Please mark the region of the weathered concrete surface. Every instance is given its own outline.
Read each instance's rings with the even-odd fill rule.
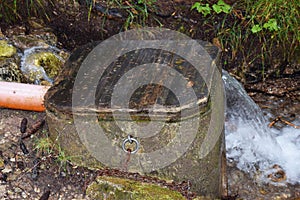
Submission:
[[[176,134],[181,122],[183,122],[178,120],[178,114],[167,116],[169,121],[156,136],[149,139],[140,138],[140,148],[138,152],[132,156],[125,169],[132,172],[154,176],[164,180],[173,180],[177,182],[188,181],[191,183],[190,190],[200,195],[206,195],[216,197],[220,197],[222,193],[224,179],[221,172],[222,164],[222,152],[224,149],[224,140],[223,135],[220,137],[213,148],[206,157],[202,158],[199,154],[200,149],[209,127],[211,116],[210,100],[204,100],[200,107],[200,111],[196,113],[192,111],[183,121],[192,121],[199,124],[196,136],[187,150],[182,156],[178,151],[179,158],[171,164],[160,169],[156,169],[150,172],[142,169],[134,167],[133,163],[141,153],[154,151],[168,144]],[[81,64],[87,55],[93,48],[96,44],[91,44],[80,48],[71,55],[63,71],[59,76],[54,86],[48,92],[45,98],[45,103],[47,110],[47,120],[52,139],[57,140],[66,153],[72,156],[75,163],[86,166],[102,168],[107,167],[92,156],[80,139],[74,125],[74,116],[88,116],[90,112],[84,113],[80,112],[76,113],[72,113],[72,89],[76,76]],[[104,107],[100,107],[96,121],[92,122],[101,126],[107,137],[114,141],[117,146],[121,149],[122,141],[131,133],[125,133],[120,130],[112,118],[111,111],[107,112],[109,108],[106,103]],[[132,115],[134,120],[127,122],[125,125],[129,131],[133,123],[148,124],[147,120],[148,114],[139,114],[135,113]],[[142,99],[150,93],[157,97],[165,92],[164,89],[155,86],[148,88],[151,92],[144,90],[141,96],[136,95]],[[218,62],[219,54],[217,49],[208,43],[204,43],[207,50],[215,61]],[[104,88],[100,94],[96,93],[97,100],[102,100],[103,94],[110,90],[105,87],[112,83],[104,83],[98,85],[99,90]],[[197,97],[201,100],[205,99],[205,92],[204,95]],[[137,101],[138,106],[134,108],[139,108],[143,102]],[[195,84],[203,85],[203,82],[199,84],[196,79],[193,79]],[[124,161],[126,157],[126,153],[124,151]],[[192,126],[187,131],[192,131]],[[176,100],[170,101],[176,104]],[[160,90],[159,94],[155,93]],[[153,105],[149,101],[148,104]],[[94,77],[99,79],[101,77]]]

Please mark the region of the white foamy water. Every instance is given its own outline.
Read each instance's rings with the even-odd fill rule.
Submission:
[[[286,175],[287,182],[292,183],[300,183],[300,130],[290,127],[283,128],[281,131],[268,128],[268,123],[265,119],[262,111],[247,94],[240,83],[232,77],[225,71],[223,71],[223,78],[227,102],[225,129],[226,141],[227,159],[233,160],[237,163],[237,167],[253,176],[260,174],[261,180],[270,182],[271,178],[267,178],[268,175],[279,170],[272,167],[275,165],[279,165]]]

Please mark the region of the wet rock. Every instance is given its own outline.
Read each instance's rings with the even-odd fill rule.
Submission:
[[[30,25],[30,29],[33,30],[29,33],[39,39],[43,40],[46,43],[50,45],[55,46],[57,43],[57,38],[55,34],[54,34],[52,29],[46,26],[43,20],[36,18],[30,18],[28,21]]]
[[[95,181],[89,185],[86,192],[88,197],[92,199],[129,199],[127,200],[136,199],[174,199],[181,200],[185,199],[180,193],[158,185],[146,183],[143,183],[131,180],[121,178],[107,177],[98,177],[96,181]]]
[[[33,18],[28,19],[29,26],[28,28],[29,32],[25,34],[26,30],[26,28],[21,26],[19,27],[15,27],[7,30],[7,37],[12,41],[13,45],[20,49],[24,51],[24,50],[35,46],[40,46],[45,48],[50,46],[49,45],[55,46],[57,42],[57,38],[53,32],[51,28],[46,27],[44,23],[41,19]]]
[[[32,35],[14,35],[11,39],[14,45],[19,48],[23,50],[36,46],[38,46],[45,47],[45,48],[49,46],[45,41],[41,39],[36,36]]]
[[[21,71],[19,67],[19,63],[20,63],[18,58],[6,58],[2,60],[0,58],[0,81],[18,82],[22,82],[24,80],[24,76]]]
[[[41,47],[35,47],[25,50],[24,55],[22,58],[21,65],[21,69],[28,81],[28,82],[47,85],[52,84],[55,77],[57,76],[61,69],[64,62],[64,58],[63,58],[58,54],[60,54],[60,50],[54,47],[45,48]]]
[[[5,40],[0,40],[0,81],[8,81],[21,82],[23,78],[23,76],[19,68],[20,59],[17,53],[17,49],[7,41]]]
[[[12,170],[12,168],[8,165],[6,166],[5,167],[2,171],[2,173],[10,173]]]
[[[9,44],[8,43],[6,40],[0,40],[0,58],[3,57],[12,57],[15,53],[16,55],[16,48],[13,46]]]

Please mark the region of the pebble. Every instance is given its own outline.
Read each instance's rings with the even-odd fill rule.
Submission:
[[[11,166],[8,165],[6,166],[5,167],[2,171],[2,173],[8,173],[12,171],[12,170]]]
[[[41,190],[39,190],[41,189],[36,186],[34,186],[34,192],[36,193],[40,193]]]
[[[3,195],[6,191],[6,186],[4,185],[0,185],[0,198],[2,193]]]
[[[25,200],[28,196],[25,192],[22,192],[21,195]]]
[[[15,187],[14,189],[15,193],[21,193],[22,191],[22,189],[18,187]]]
[[[7,194],[10,196],[14,194],[14,192],[10,190],[9,190],[8,189]]]

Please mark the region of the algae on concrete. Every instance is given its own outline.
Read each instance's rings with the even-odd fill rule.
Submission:
[[[102,177],[98,177],[96,181],[95,181],[89,185],[86,192],[89,197],[93,199],[97,199],[102,200],[102,199],[113,200],[154,200],[152,199],[159,200],[183,200],[186,198],[176,191],[171,190],[165,187],[154,184],[140,182],[123,178],[120,178],[103,176]]]

